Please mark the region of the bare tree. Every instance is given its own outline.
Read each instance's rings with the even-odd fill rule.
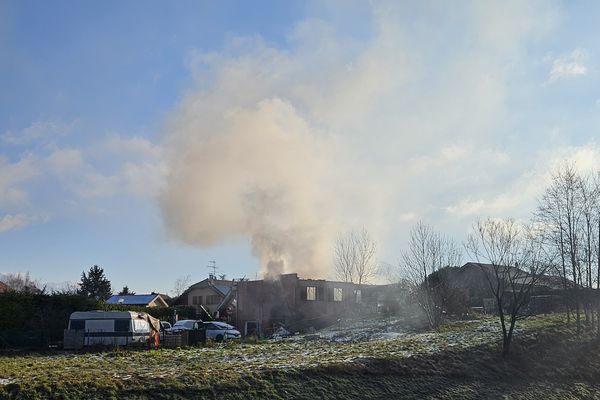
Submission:
[[[174,297],[178,297],[186,291],[190,285],[191,279],[191,275],[187,274],[189,275],[181,276],[175,280],[173,289],[171,292],[173,296]]]
[[[581,177],[581,199],[582,231],[581,235],[582,239],[584,272],[585,272],[585,277],[580,284],[587,289],[583,304],[587,322],[591,322],[591,327],[594,327],[594,314],[592,306],[593,299],[592,296],[592,291],[594,280],[594,268],[595,260],[594,256],[597,238],[595,228],[597,215],[597,211],[599,206],[599,191],[598,182],[590,176]]]
[[[593,210],[593,222],[595,234],[592,243],[593,251],[595,255],[596,269],[596,290],[600,289],[600,171],[594,175],[592,184],[595,192],[595,210]],[[600,337],[600,300],[596,298],[595,301],[597,321],[597,336]]]
[[[528,303],[533,289],[551,264],[544,249],[542,237],[532,226],[520,227],[513,219],[501,220],[488,219],[474,224],[473,231],[469,236],[466,245],[468,251],[478,262],[495,302],[502,329],[503,345],[502,355],[506,357],[509,352],[517,320],[522,319],[524,309]]]
[[[363,228],[358,232],[352,231],[344,235],[339,235],[334,245],[334,263],[336,278],[344,282],[350,282],[360,284],[366,283],[377,274],[376,249],[376,244],[372,239],[367,230]]]
[[[435,328],[441,323],[447,298],[448,290],[446,279],[441,275],[436,278],[431,277],[433,273],[445,267],[460,265],[462,255],[460,249],[451,239],[437,232],[429,225],[419,222],[411,231],[407,250],[402,253],[400,264],[401,271],[408,281],[415,299],[427,318],[430,327]]]
[[[40,285],[39,281],[32,279],[29,272],[23,273],[25,274],[8,272],[2,276],[2,280],[9,288],[11,290],[18,292],[38,292],[41,290],[37,287],[41,286]]]
[[[562,279],[566,299],[570,300],[567,305],[567,317],[570,322],[570,308],[574,307],[577,326],[577,331],[581,332],[581,303],[578,284],[581,280],[581,245],[584,222],[582,205],[584,201],[582,187],[582,179],[577,173],[573,165],[565,164],[556,171],[549,186],[544,193],[538,205],[535,218],[544,225],[549,242],[555,245],[561,261],[561,267],[559,271]]]

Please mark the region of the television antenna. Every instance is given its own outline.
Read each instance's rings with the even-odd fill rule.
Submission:
[[[213,270],[212,271],[211,275],[214,279],[216,276],[216,271],[218,268],[215,260],[211,260],[210,262],[209,260],[209,265],[206,267]]]

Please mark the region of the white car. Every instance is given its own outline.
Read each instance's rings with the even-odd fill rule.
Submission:
[[[195,330],[199,329],[199,321],[195,320],[180,320],[175,323],[172,327],[170,331],[170,332],[175,333],[188,330]]]
[[[160,334],[160,338],[161,342],[164,341],[165,335],[171,333],[172,327],[170,323],[166,321],[160,321],[160,327],[161,325]]]
[[[204,326],[206,330],[206,338],[219,342],[226,340],[236,339],[240,339],[241,333],[232,326],[223,322],[213,321],[209,322],[204,322]]]
[[[169,332],[172,328],[172,324],[167,321],[160,321],[161,329],[164,331]]]

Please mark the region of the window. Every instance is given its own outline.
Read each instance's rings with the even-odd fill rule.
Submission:
[[[197,305],[198,303],[198,296],[193,296],[192,299],[192,303],[193,305]]]
[[[316,299],[316,287],[311,286],[307,286],[309,287],[306,287],[306,300],[309,301],[315,301]]]
[[[256,335],[260,333],[259,327],[259,323],[256,321],[247,321],[245,325],[245,334],[249,336],[252,335]]]
[[[85,320],[71,320],[70,325],[70,329],[73,330],[84,330],[85,328]]]
[[[198,304],[200,305],[202,304],[202,300],[203,296],[197,296],[198,298]]]
[[[147,321],[141,320],[133,320],[134,324],[134,330],[137,332],[149,332],[149,325]]]
[[[217,295],[209,295],[211,296],[206,296],[206,303],[207,305],[211,305],[218,304],[219,302],[219,296]]]
[[[334,288],[333,299],[333,301],[337,302],[341,302],[343,299],[343,288]]]
[[[117,332],[128,332],[130,329],[130,320],[124,319],[118,319],[114,321],[114,331]]]

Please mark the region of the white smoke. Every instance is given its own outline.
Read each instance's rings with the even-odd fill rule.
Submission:
[[[443,213],[448,204],[439,204],[439,193],[449,186],[456,193],[474,189],[471,182],[457,181],[457,177],[471,174],[482,181],[497,168],[485,154],[496,154],[489,137],[505,128],[507,83],[514,79],[512,66],[518,66],[522,38],[546,31],[549,17],[534,7],[513,3],[480,7],[478,2],[457,9],[453,6],[423,7],[427,24],[409,24],[414,10],[407,6],[379,5],[372,10],[373,35],[366,38],[345,37],[324,21],[310,20],[300,23],[289,37],[289,49],[278,49],[257,38],[235,38],[221,53],[192,53],[189,62],[197,83],[170,116],[167,126],[167,185],[160,199],[165,222],[172,235],[188,243],[208,247],[236,237],[248,238],[265,274],[295,271],[310,276],[324,276],[329,273],[333,237],[350,227],[365,226],[376,237],[381,237],[389,226],[399,224],[408,231],[406,216],[424,217],[423,213]],[[504,165],[511,159],[503,154],[496,163]],[[452,35],[436,27],[448,25]],[[513,61],[510,67],[504,63],[507,56]]]
[[[172,157],[168,191],[163,198],[164,214],[168,225],[178,237],[189,243],[210,246],[235,236],[243,236],[251,240],[255,255],[259,257],[265,273],[284,273],[286,265],[318,275],[317,267],[322,266],[327,253],[328,226],[332,213],[329,208],[332,203],[328,170],[333,166],[329,164],[326,146],[317,138],[291,105],[277,98],[259,100],[254,106],[246,108],[231,108],[195,121],[188,121],[184,115],[174,123],[185,127],[184,132],[174,130],[178,144]],[[189,98],[186,107],[194,108],[205,101],[211,103],[211,96]]]

